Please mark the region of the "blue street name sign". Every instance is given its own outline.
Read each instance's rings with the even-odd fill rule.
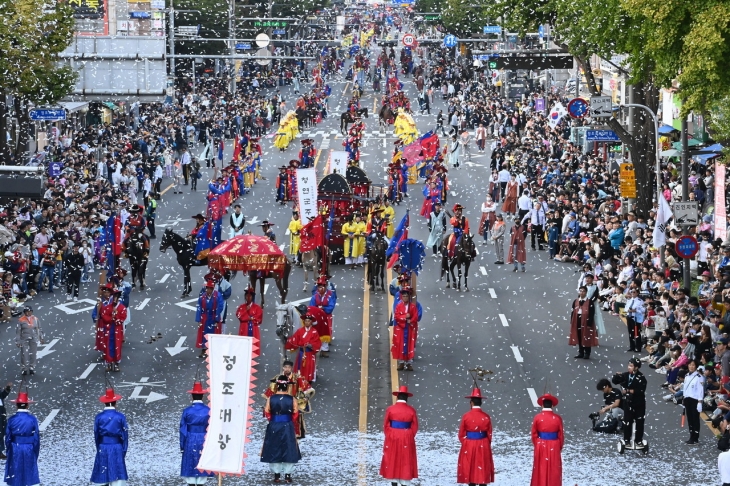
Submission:
[[[247,50],[251,49],[251,44],[249,43],[237,43],[235,47],[236,49],[241,50]]]
[[[151,12],[143,11],[131,11],[133,12],[129,12],[130,18],[135,19],[147,19],[151,18]]]
[[[273,32],[274,35],[285,35],[286,33],[286,29],[274,29]]]
[[[610,130],[586,130],[586,141],[592,141],[597,142],[606,141],[617,142],[621,140],[614,131]]]
[[[34,109],[29,112],[31,120],[38,121],[57,121],[66,119],[66,113],[65,109]]]
[[[483,29],[483,33],[486,34],[501,34],[502,29],[501,26],[484,26]]]

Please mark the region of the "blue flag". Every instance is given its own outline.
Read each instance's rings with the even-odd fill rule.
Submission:
[[[393,254],[396,250],[398,245],[403,239],[407,238],[407,229],[409,225],[409,211],[407,211],[395,231],[394,234],[389,243],[389,246],[386,252],[386,257],[391,258]]]

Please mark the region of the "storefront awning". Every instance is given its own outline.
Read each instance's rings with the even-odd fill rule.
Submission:
[[[70,113],[76,112],[88,107],[88,102],[60,102],[59,105],[65,109]]]
[[[113,111],[118,111],[120,108],[118,106],[111,102],[103,102],[103,105],[107,108]]]
[[[658,132],[659,130],[659,134],[664,135],[670,134],[670,133],[680,131],[669,125],[663,124],[665,125],[660,126]]]

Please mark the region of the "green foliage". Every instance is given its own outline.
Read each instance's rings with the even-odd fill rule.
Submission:
[[[724,144],[723,154],[728,161],[730,154],[730,96],[725,96],[714,104],[710,112],[710,117],[708,125],[708,131],[714,140]]]
[[[441,2],[442,7],[441,11],[442,23],[446,31],[459,37],[468,37],[472,34],[477,33],[481,34],[484,25],[488,24],[488,16],[486,13],[486,4],[482,7],[474,7],[482,4],[471,0],[446,0]],[[440,10],[431,10],[435,12]]]

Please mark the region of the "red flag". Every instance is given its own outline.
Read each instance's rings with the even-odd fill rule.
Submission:
[[[301,228],[300,235],[300,252],[305,253],[311,251],[322,245],[324,236],[324,232],[322,216],[319,215]]]

